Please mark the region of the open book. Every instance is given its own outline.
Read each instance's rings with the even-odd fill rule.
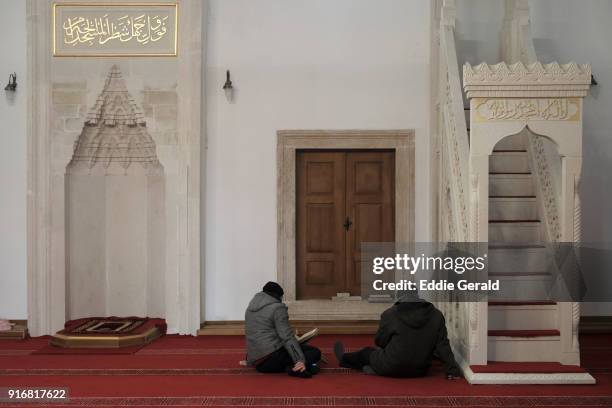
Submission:
[[[299,336],[296,333],[296,339],[300,344],[304,343],[317,336],[319,332],[319,328],[315,328]]]

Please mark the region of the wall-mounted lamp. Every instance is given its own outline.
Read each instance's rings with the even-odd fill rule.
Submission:
[[[16,73],[14,73],[9,75],[9,81],[5,88],[4,87],[5,91],[9,91],[13,92],[16,91],[17,85],[16,79],[17,77]]]
[[[231,79],[230,78],[230,72],[228,69],[226,72],[226,81],[222,89],[224,90],[228,102],[232,102],[233,98],[233,94],[234,90]]]

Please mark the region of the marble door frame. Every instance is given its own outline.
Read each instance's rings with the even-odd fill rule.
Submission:
[[[378,319],[380,314],[389,305],[384,303],[370,303],[366,301],[297,300],[296,293],[296,149],[392,149],[396,152],[395,159],[396,212],[395,225],[396,241],[406,243],[414,241],[415,199],[415,130],[279,130],[277,134],[277,279],[285,290],[285,299],[293,319],[303,320],[312,319],[349,320]]]

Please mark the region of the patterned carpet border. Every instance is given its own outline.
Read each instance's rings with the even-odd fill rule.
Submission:
[[[0,376],[110,376],[144,376],[148,375],[153,376],[167,375],[180,376],[208,376],[231,375],[262,375],[251,368],[243,367],[238,367],[234,368],[97,368],[93,369],[81,368],[58,368],[0,369]],[[336,367],[321,368],[321,372],[349,375],[362,374],[359,371]],[[593,373],[608,373],[612,372],[612,368],[592,368],[587,371]]]
[[[168,349],[149,349],[145,348],[136,352],[135,355],[240,355],[242,356],[246,354],[246,350],[243,348],[207,349],[203,348],[190,348]],[[27,349],[8,349],[0,350],[0,356],[24,356],[29,355],[41,348]],[[333,355],[333,350],[330,348],[320,348],[323,354]],[[356,351],[356,348],[346,348],[347,353],[348,352]]]
[[[0,350],[0,356],[18,356],[29,355],[39,349],[19,349],[15,350],[8,349],[4,350]]]
[[[138,351],[135,355],[178,355],[182,354],[189,355],[199,354],[204,355],[216,355],[232,354],[246,355],[246,349],[242,348],[211,349],[197,348],[169,349],[149,349],[145,348]],[[319,348],[323,354],[333,355],[333,348]],[[344,351],[349,352],[357,351],[359,348],[350,348],[346,347]]]
[[[452,407],[518,407],[522,408],[531,407],[608,407],[612,406],[612,396],[417,396],[413,397],[355,396],[344,396],[280,397],[219,397],[109,397],[75,398],[60,403],[52,402],[39,402],[34,406],[64,406],[68,407],[113,406],[149,406],[153,407],[182,406],[217,406],[221,407],[236,406],[274,406],[297,407],[347,406],[356,407],[366,406],[393,407],[397,406],[414,407],[437,407],[441,408]],[[15,406],[34,405],[31,403],[20,404],[0,402],[0,406]]]
[[[242,357],[246,353],[245,349],[148,349],[144,348],[135,353],[137,355],[242,355]]]
[[[220,375],[263,375],[251,368],[127,368],[123,369],[109,368],[83,369],[84,368],[42,368],[38,369],[0,369],[0,376],[88,376],[92,375],[99,376],[107,376],[162,375],[195,375],[199,376]],[[361,374],[360,372],[344,368],[322,368],[321,371],[327,373],[354,374]]]

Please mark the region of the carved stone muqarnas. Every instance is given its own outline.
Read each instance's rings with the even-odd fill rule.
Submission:
[[[119,174],[128,174],[136,172],[163,173],[163,169],[157,157],[155,143],[147,130],[143,114],[129,93],[118,66],[113,65],[109,73],[102,91],[88,115],[81,133],[75,144],[74,154],[67,170],[70,173],[86,171],[90,173]]]
[[[72,159],[66,168],[67,266],[67,314],[70,319],[88,316],[122,315],[127,316],[134,315],[164,317],[165,223],[165,182],[164,169],[157,157],[155,142],[148,132],[142,112],[131,97],[118,67],[114,65],[110,70],[103,89],[85,122],[81,134],[76,142]]]

